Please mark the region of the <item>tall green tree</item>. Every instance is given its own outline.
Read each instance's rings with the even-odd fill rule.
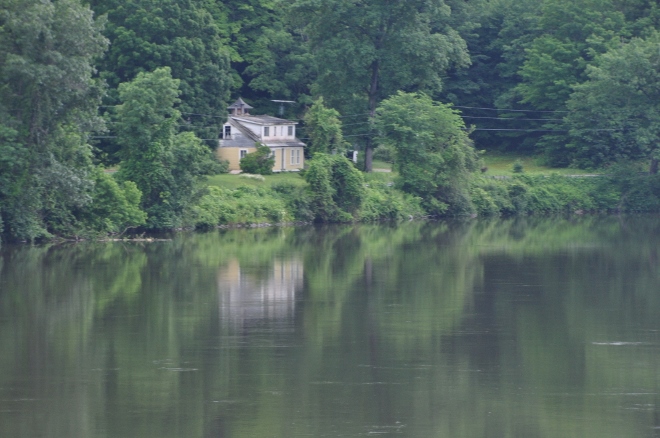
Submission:
[[[561,111],[566,111],[566,103],[572,91],[572,87],[587,80],[587,66],[593,64],[595,58],[617,43],[621,37],[626,36],[625,16],[616,7],[611,0],[544,0],[538,22],[540,34],[526,50],[526,59],[519,71],[521,82],[516,88],[522,103],[530,104],[534,110],[546,111],[544,117],[551,119],[561,118]],[[568,137],[563,124],[549,119],[542,129],[557,132],[545,134],[538,144],[545,154],[550,164],[560,166],[568,165],[565,147]]]
[[[104,129],[96,110],[103,92],[100,82],[92,77],[95,71],[93,62],[103,54],[108,43],[102,33],[103,21],[94,19],[92,11],[77,0],[28,0],[24,1],[0,0],[0,215],[5,227],[5,235],[22,239],[33,239],[53,233],[70,233],[76,226],[74,210],[92,202],[90,194],[93,184],[90,174],[92,168],[89,132]]]
[[[419,90],[436,91],[441,88],[443,75],[451,65],[468,65],[469,59],[464,40],[449,24],[450,8],[441,0],[384,1],[376,0],[330,0],[321,2],[314,0],[296,0],[292,5],[290,11],[292,18],[309,38],[318,66],[318,77],[314,85],[316,94],[324,96],[330,106],[347,115],[368,112],[373,118],[378,102],[399,90]],[[371,171],[373,148],[370,135],[365,136],[365,169]]]
[[[181,128],[195,132],[198,137],[211,140],[218,138],[222,118],[212,116],[223,115],[232,83],[228,43],[226,31],[222,26],[224,20],[219,7],[215,2],[206,0],[92,0],[92,7],[99,13],[107,14],[108,22],[106,33],[111,42],[108,54],[99,62],[101,75],[109,85],[109,104],[118,103],[118,86],[135,78],[138,73],[151,71],[162,66],[170,67],[173,77],[180,80],[181,101],[179,107],[184,119]],[[106,152],[110,154],[116,152],[117,145],[105,144]]]
[[[308,139],[308,151],[311,158],[317,153],[323,153],[342,152],[345,147],[342,130],[342,124],[339,116],[339,112],[334,109],[325,107],[323,97],[319,97],[309,109],[304,116],[305,128],[305,132]]]
[[[180,112],[174,107],[179,101],[179,80],[172,78],[170,67],[161,67],[149,73],[139,73],[133,81],[119,85],[120,105],[116,107],[115,128],[117,133],[121,160],[118,178],[122,181],[133,181],[142,193],[141,207],[148,213],[147,226],[153,229],[162,229],[178,227],[184,224],[187,211],[200,194],[199,184],[204,176],[214,172],[215,161],[212,153],[191,131],[177,134],[180,121]]]
[[[432,215],[454,215],[471,213],[473,209],[468,191],[471,174],[477,167],[479,162],[477,152],[473,148],[463,121],[456,110],[447,105],[435,102],[427,95],[420,93],[399,93],[381,102],[377,110],[376,120],[379,133],[378,142],[396,150],[395,166],[399,174],[397,184],[404,191],[420,197],[426,210]]]
[[[634,38],[629,43],[624,43],[602,55],[599,59],[598,65],[589,67],[588,72],[589,80],[577,86],[568,103],[571,113],[565,118],[571,129],[571,141],[568,145],[576,164],[583,166],[600,166],[620,160],[633,159],[650,159],[650,173],[657,173],[660,156],[660,50],[660,34],[656,33],[646,39]]]

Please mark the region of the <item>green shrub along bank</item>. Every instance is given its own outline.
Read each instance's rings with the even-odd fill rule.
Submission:
[[[195,208],[194,227],[205,228],[226,225],[304,222],[369,222],[405,220],[426,217],[447,217],[452,215],[433,215],[423,208],[424,203],[421,198],[405,193],[389,182],[375,180],[367,184],[359,172],[354,175],[357,180],[353,190],[343,194],[334,188],[331,182],[332,173],[328,169],[338,165],[334,158],[328,160],[327,155],[324,164],[304,177],[309,181],[316,181],[303,187],[288,183],[267,187],[241,187],[234,189],[212,187]],[[472,180],[469,190],[469,205],[466,211],[462,201],[461,210],[453,209],[474,216],[540,215],[562,213],[631,212],[660,212],[660,176],[636,172],[629,168],[617,168],[607,175],[599,176],[569,177],[558,175],[541,176],[517,175],[511,178],[498,179],[479,176]]]
[[[606,175],[598,176],[569,177],[560,175],[542,176],[518,175],[509,179],[478,178],[473,181],[470,190],[471,200],[476,214],[485,216],[490,215],[543,214],[567,212],[660,212],[660,177],[632,171],[628,168],[619,168]]]
[[[384,183],[365,185],[360,172],[356,170],[360,183],[354,186],[356,192],[335,190],[331,184],[324,183],[324,191],[314,191],[311,184],[302,187],[286,182],[271,187],[256,187],[244,186],[233,189],[210,186],[207,194],[202,197],[193,212],[191,225],[197,228],[211,228],[222,225],[277,224],[299,222],[374,222],[388,220],[399,220],[427,216],[421,205],[421,199],[406,194]],[[307,173],[306,178],[316,178],[314,173]],[[318,179],[327,179],[325,174]]]

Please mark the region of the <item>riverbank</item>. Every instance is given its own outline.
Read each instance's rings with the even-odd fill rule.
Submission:
[[[535,215],[562,213],[573,213],[578,214],[602,212],[651,212],[660,211],[660,180],[658,176],[638,173],[620,167],[598,177],[576,177],[554,173],[533,175],[525,173],[508,175],[504,178],[495,178],[485,175],[478,175],[471,181],[469,189],[469,205],[465,206],[466,215],[488,216]],[[266,224],[309,223],[314,221],[315,213],[311,190],[302,178],[296,175],[266,177],[264,182],[250,181],[249,185],[237,185],[234,189],[209,185],[209,193],[202,198],[195,211],[194,228],[248,226],[262,226]],[[365,189],[359,206],[345,222],[376,222],[386,220],[405,220],[430,216],[422,207],[422,200],[402,192],[395,184],[396,173],[374,173],[365,176]]]

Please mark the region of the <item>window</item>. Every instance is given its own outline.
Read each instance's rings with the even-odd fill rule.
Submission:
[[[288,126],[288,136],[292,137],[293,135],[293,126]]]
[[[240,159],[244,158],[247,154],[247,150],[245,149],[240,149],[239,152],[239,157]]]
[[[291,149],[291,164],[300,164],[300,149]]]
[[[224,134],[223,138],[226,139],[231,139],[231,126],[229,125],[225,125],[224,128]]]
[[[265,127],[264,128],[264,137],[266,137],[270,136],[269,129],[269,127],[267,126]]]

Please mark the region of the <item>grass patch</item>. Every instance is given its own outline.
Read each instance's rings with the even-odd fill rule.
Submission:
[[[305,181],[299,173],[295,172],[283,172],[265,176],[264,175],[264,180],[241,177],[240,174],[225,174],[215,175],[208,178],[208,185],[231,189],[235,189],[242,186],[255,187],[265,187],[269,188],[284,183],[290,184],[296,186],[305,186]]]
[[[594,172],[580,169],[568,168],[553,168],[538,164],[538,157],[523,156],[510,154],[505,154],[497,152],[486,152],[483,156],[484,163],[488,169],[485,173],[486,176],[514,176],[513,168],[516,161],[520,161],[523,166],[523,173],[531,175],[547,175],[551,174],[568,175],[578,175],[593,174]]]
[[[372,163],[372,168],[375,169],[383,169],[390,170],[390,172],[392,168],[392,164],[384,161],[377,160],[373,160]]]

